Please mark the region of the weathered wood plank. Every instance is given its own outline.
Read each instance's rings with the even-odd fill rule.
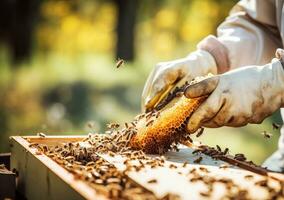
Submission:
[[[84,182],[80,180],[75,180],[73,175],[66,170],[51,159],[43,154],[37,156],[36,149],[29,148],[29,142],[23,138],[18,136],[11,137],[11,168],[17,170],[19,174],[18,181],[18,185],[17,189],[20,193],[25,195],[29,199],[44,199],[48,200],[57,199],[72,199],[76,200],[81,199],[106,199],[103,195],[97,194],[94,189]],[[74,136],[62,138],[56,137],[48,138],[35,138],[32,141],[32,137],[28,138],[33,142],[37,141],[52,141],[52,144],[60,142],[77,141],[79,137]]]
[[[158,198],[162,198],[169,193],[178,195],[181,199],[185,200],[189,198],[192,199],[205,199],[200,193],[208,190],[208,185],[204,182],[191,182],[190,179],[194,177],[189,172],[194,169],[203,176],[209,178],[210,177],[216,179],[231,179],[238,186],[239,190],[248,190],[249,196],[253,199],[269,199],[269,194],[267,188],[256,185],[254,184],[258,181],[266,179],[266,177],[239,168],[231,165],[230,168],[220,168],[219,166],[226,163],[222,161],[217,161],[206,155],[202,155],[202,159],[201,164],[194,164],[193,162],[199,155],[192,155],[192,149],[187,148],[183,148],[178,152],[169,152],[165,154],[166,159],[165,164],[166,167],[158,167],[152,168],[149,166],[142,169],[138,172],[134,171],[128,173],[129,177],[136,182],[155,194]],[[226,187],[226,184],[221,183],[214,183],[213,189],[210,195],[210,199],[220,199],[228,194]],[[125,158],[119,155],[114,157],[105,154],[101,155],[104,159],[115,165],[119,170],[123,171],[127,166],[124,164]],[[278,190],[280,186],[277,181],[269,178],[268,183]],[[183,164],[186,160],[189,164],[184,167]],[[175,168],[168,167],[171,165],[177,166]],[[155,179],[156,183],[148,182]],[[250,179],[245,178],[250,176],[254,177]],[[134,164],[137,161],[133,160]]]

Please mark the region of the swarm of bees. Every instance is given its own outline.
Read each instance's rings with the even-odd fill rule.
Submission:
[[[61,145],[53,146],[49,146],[42,144],[30,144],[30,147],[37,148],[39,152],[44,153],[73,174],[75,178],[83,180],[90,184],[94,189],[100,193],[107,195],[110,199],[131,199],[135,198],[140,199],[147,199],[151,200],[157,199],[154,194],[153,194],[134,182],[127,178],[126,173],[118,171],[114,166],[99,156],[98,153],[106,153],[113,157],[118,152],[125,156],[130,160],[134,158],[144,158],[144,153],[141,151],[133,151],[122,147],[124,146],[118,147],[111,143],[110,139],[96,134],[92,134],[87,137],[83,144],[78,142],[71,143],[65,143]],[[138,171],[139,166],[132,166],[127,164],[128,168],[125,170],[134,170]],[[148,158],[150,163],[152,158]],[[92,146],[88,146],[88,144],[92,144]]]
[[[193,99],[189,99],[183,96],[183,91],[190,83],[186,82],[183,86],[177,87],[171,92],[165,98],[155,109],[150,110],[135,117],[134,120],[129,123],[125,123],[123,128],[119,130],[120,125],[116,123],[111,123],[107,125],[109,130],[107,131],[108,135],[116,144],[112,144],[112,146],[119,146],[124,145],[124,147],[128,147],[139,150],[142,150],[147,153],[157,153],[162,154],[171,149],[177,150],[175,143],[186,142],[184,141],[193,142],[187,133],[186,129],[186,125],[189,115],[196,110],[199,106],[207,97],[202,97]],[[202,128],[197,131],[196,137],[200,137],[205,129]],[[118,67],[123,64],[123,60],[120,59],[117,64]]]
[[[55,146],[48,146],[44,144],[31,143],[29,147],[37,148],[39,152],[47,155],[75,176],[76,179],[84,180],[98,192],[106,195],[110,198],[117,199],[158,199],[155,195],[141,186],[134,182],[127,176],[128,172],[133,171],[138,172],[146,168],[168,167],[169,169],[176,170],[180,175],[188,177],[188,180],[193,183],[200,181],[206,184],[207,190],[199,192],[202,197],[211,197],[215,183],[222,183],[227,185],[227,194],[231,197],[237,199],[241,197],[246,197],[240,199],[248,199],[248,196],[241,196],[243,191],[232,179],[217,178],[213,176],[207,168],[201,166],[193,168],[185,162],[178,165],[166,162],[164,156],[154,157],[146,154],[140,150],[133,150],[124,143],[116,143],[113,139],[118,130],[112,130],[112,135],[93,134],[89,134],[83,142],[70,142]],[[119,171],[115,166],[107,161],[99,155],[101,153],[108,154],[111,158],[120,155],[125,159],[123,163],[126,167],[124,171]],[[221,147],[217,145],[217,149],[210,147],[204,146],[200,149],[196,150],[195,154],[200,152],[206,154],[215,156],[214,152],[220,151],[223,156],[226,150],[222,151]],[[270,192],[270,195],[279,196],[281,192],[271,187],[262,180],[256,185],[267,188]],[[146,182],[150,184],[159,184],[158,179],[152,178]],[[201,163],[203,159],[201,155],[192,163]],[[182,173],[177,171],[181,168],[186,168],[189,167],[188,172]],[[235,157],[243,160],[244,154],[236,154]],[[175,194],[175,199],[180,199]],[[127,127],[132,127],[129,123]],[[243,178],[249,179],[247,176]]]

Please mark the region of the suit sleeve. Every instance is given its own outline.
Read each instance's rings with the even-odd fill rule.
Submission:
[[[203,40],[198,44],[198,48],[209,51],[214,56],[218,66],[218,72],[224,73],[223,72],[236,68],[249,65],[262,65],[268,63],[274,57],[276,49],[282,46],[279,33],[276,24],[276,15],[275,6],[272,1],[254,0],[249,1],[240,1],[232,10],[230,14],[222,24],[217,28],[217,37],[213,36],[209,36]]]

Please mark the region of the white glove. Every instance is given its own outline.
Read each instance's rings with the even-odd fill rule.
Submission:
[[[268,169],[272,171],[279,172],[283,173],[284,171],[284,156],[282,151],[278,150],[275,152],[267,159],[265,161],[262,165],[262,167],[266,167]]]
[[[282,65],[280,61],[275,58],[271,63],[263,66],[251,66],[238,69],[219,75],[208,78],[200,82],[190,86],[185,91],[185,95],[189,98],[194,98],[200,96],[208,95],[212,93],[208,98],[196,111],[190,118],[187,127],[189,132],[193,133],[201,126],[213,128],[224,126],[238,127],[243,126],[249,123],[261,123],[264,119],[282,106],[284,98],[284,73]]]
[[[217,72],[217,67],[214,58],[211,54],[206,51],[202,50],[197,50],[184,58],[172,61],[158,63],[147,79],[142,95],[142,109],[148,108],[151,100],[156,96],[162,93],[168,86],[173,85],[179,84],[180,85],[186,81],[190,81],[194,78],[198,76],[203,76],[209,73],[216,74]]]

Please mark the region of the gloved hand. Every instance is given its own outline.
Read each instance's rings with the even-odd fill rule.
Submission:
[[[147,79],[142,95],[142,110],[145,110],[145,108],[151,108],[163,93],[166,93],[169,86],[182,85],[186,81],[190,81],[194,78],[198,76],[203,76],[209,73],[216,74],[217,72],[217,67],[214,58],[211,54],[206,51],[202,50],[197,50],[184,58],[172,61],[158,63]]]
[[[282,106],[283,106],[284,96],[284,73],[282,63],[277,59],[273,59],[271,63],[263,66],[253,66],[245,67],[235,70],[230,71],[221,75],[213,76],[193,85],[187,87],[184,94],[188,99],[211,94],[208,98],[193,114],[190,118],[187,127],[189,132],[192,133],[202,126],[213,128],[224,126],[238,127],[243,126],[249,123],[261,123],[264,119]]]

